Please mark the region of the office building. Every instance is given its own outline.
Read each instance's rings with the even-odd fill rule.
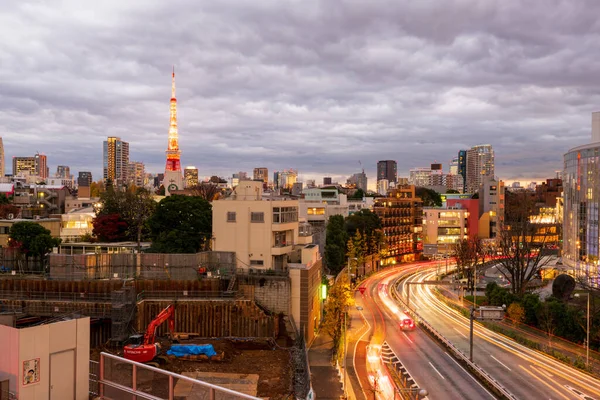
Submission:
[[[362,172],[353,174],[350,178],[347,179],[347,184],[361,190],[366,193],[368,187],[368,183],[366,174],[365,174],[363,170]]]
[[[479,236],[482,238],[498,238],[501,228],[504,223],[505,197],[504,182],[493,177],[488,177],[482,178],[482,183],[479,189]]]
[[[78,186],[85,186],[90,187],[93,181],[92,177],[92,173],[88,171],[80,171],[78,174],[78,178],[77,182]]]
[[[262,167],[258,167],[260,168],[254,168],[253,173],[253,180],[259,181],[263,181],[264,183],[268,183],[268,168]]]
[[[480,187],[484,177],[494,177],[495,172],[494,165],[494,152],[490,144],[475,146],[468,150],[467,149],[466,189],[466,193],[475,193]]]
[[[390,184],[394,183],[393,184],[395,185],[397,181],[397,162],[393,160],[384,160],[382,161],[378,161],[377,166],[377,180],[387,179]]]
[[[127,184],[128,180],[129,162],[129,143],[123,141],[117,137],[108,137],[107,141],[103,141],[103,176],[105,183],[109,180],[116,186],[120,187]]]
[[[59,165],[58,167],[57,165],[57,170],[55,176],[56,178],[69,179],[71,178],[70,169],[70,167],[69,166]]]
[[[0,178],[4,177],[5,175],[5,156],[3,144],[2,137],[0,137]],[[14,171],[13,174],[14,176]]]
[[[287,170],[275,172],[274,176],[275,180],[274,182],[275,188],[286,190],[291,190],[295,182],[297,182],[298,174],[297,170],[289,169],[291,170]]]
[[[145,167],[143,162],[138,162],[134,161],[129,163],[128,182],[133,184],[138,187],[143,187],[145,184]]]
[[[467,192],[466,191],[467,169],[467,151],[465,150],[460,150],[458,154],[457,167],[457,174],[462,177],[462,190],[459,190],[463,193]]]
[[[579,278],[584,278],[591,286],[600,287],[600,272],[598,268],[600,235],[599,205],[600,201],[600,182],[596,177],[600,176],[600,165],[597,160],[600,152],[600,112],[593,112],[592,117],[592,143],[570,149],[564,156],[564,165],[562,186],[563,192],[563,226],[562,261],[569,271]]]
[[[185,186],[186,188],[190,188],[198,185],[199,184],[198,175],[198,169],[193,166],[189,166],[184,169],[184,180]]]
[[[35,163],[36,175],[40,177],[40,178],[44,180],[48,178],[49,176],[49,169],[47,163],[47,157],[46,155],[37,153],[34,157],[35,161]]]
[[[417,167],[419,168],[414,168],[409,171],[409,184],[413,185],[417,187],[425,187],[430,186],[431,182],[431,168],[425,167]]]
[[[36,161],[35,157],[13,157],[12,162],[12,168],[13,176],[38,176],[36,166]]]

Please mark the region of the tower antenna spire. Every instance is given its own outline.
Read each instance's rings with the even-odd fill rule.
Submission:
[[[175,77],[174,66],[173,64],[172,75],[172,94],[171,98],[174,99],[176,98],[175,81]]]

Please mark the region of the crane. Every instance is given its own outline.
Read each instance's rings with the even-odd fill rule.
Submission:
[[[174,304],[170,304],[155,317],[148,325],[145,333],[143,336],[143,342],[139,343],[143,335],[134,335],[130,337],[131,343],[124,346],[124,357],[127,359],[138,362],[145,363],[151,362],[160,352],[160,344],[156,342],[156,330],[161,324],[168,320],[168,326],[171,338],[174,336],[174,318],[175,306]]]

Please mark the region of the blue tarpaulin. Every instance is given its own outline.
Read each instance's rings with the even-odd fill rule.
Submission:
[[[188,345],[172,345],[170,349],[167,352],[168,355],[173,355],[177,357],[180,357],[188,355],[199,355],[203,354],[209,357],[217,355],[216,351],[214,349],[213,345],[209,344],[201,345],[194,345],[190,344]]]

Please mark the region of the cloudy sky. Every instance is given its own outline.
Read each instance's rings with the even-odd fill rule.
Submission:
[[[162,172],[169,121],[170,76],[172,64],[176,65],[180,142],[183,165],[195,165],[203,176],[226,175],[264,165],[273,170],[296,168],[304,178],[345,177],[360,170],[359,159],[372,181],[378,159],[396,159],[400,176],[408,176],[408,169],[442,161],[445,171],[458,150],[489,142],[496,151],[496,175],[505,180],[538,180],[553,176],[562,166],[562,155],[570,148],[590,141],[591,112],[600,110],[600,2],[593,0],[418,0],[295,0],[215,0],[104,0],[95,2],[75,0],[0,0],[0,135],[4,142],[7,172],[11,170],[11,157],[46,153],[52,174],[59,164],[71,165],[71,171],[91,170],[96,180],[102,174],[102,142],[108,136],[117,136],[130,143],[131,160],[144,161],[148,172]]]

